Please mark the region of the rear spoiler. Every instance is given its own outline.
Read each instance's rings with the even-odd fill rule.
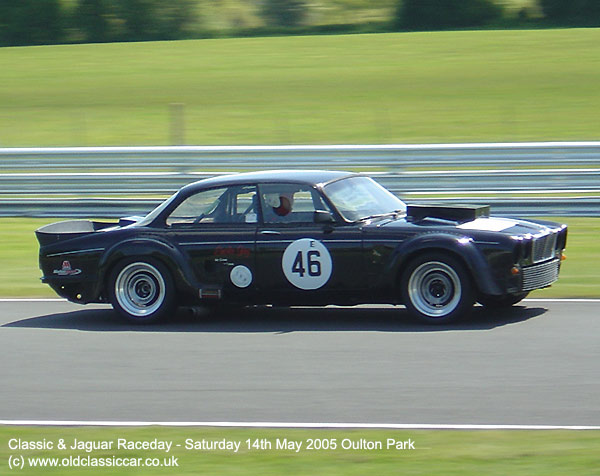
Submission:
[[[35,231],[36,236],[40,245],[44,245],[89,234],[105,228],[112,227],[116,225],[115,223],[106,223],[87,220],[67,220],[43,226]]]

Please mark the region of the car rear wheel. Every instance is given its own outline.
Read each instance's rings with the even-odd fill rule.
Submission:
[[[438,254],[431,253],[419,257],[410,262],[401,280],[401,289],[403,302],[410,313],[421,320],[431,324],[443,324],[448,323],[468,314],[472,308],[474,301],[470,277],[462,264],[454,258]]]
[[[521,292],[523,293],[518,293],[501,296],[487,296],[483,295],[478,298],[478,302],[487,308],[494,309],[500,309],[509,307],[519,302],[526,297],[530,293],[526,292]]]
[[[116,266],[111,274],[109,282],[109,295],[111,303],[116,311],[131,322],[138,323],[154,323],[166,317],[174,308],[175,292],[172,278],[166,267],[159,262],[149,258],[142,258],[122,261]]]

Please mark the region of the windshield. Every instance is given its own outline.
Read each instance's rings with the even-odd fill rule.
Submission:
[[[370,178],[361,176],[355,176],[330,183],[323,188],[327,196],[346,220],[353,221],[359,220],[363,218],[394,213],[405,213],[406,209],[406,205],[394,195]]]

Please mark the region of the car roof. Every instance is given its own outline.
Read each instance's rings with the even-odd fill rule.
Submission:
[[[315,185],[323,184],[346,177],[357,175],[351,172],[339,171],[309,170],[268,170],[266,171],[250,172],[226,175],[214,177],[195,182],[184,187],[186,192],[190,192],[208,187],[228,186],[232,185],[254,183],[293,183]]]

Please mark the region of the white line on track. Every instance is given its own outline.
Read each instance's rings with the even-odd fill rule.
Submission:
[[[66,299],[56,298],[0,298],[0,302],[68,302]]]
[[[600,298],[532,298],[528,298],[523,300],[523,302],[565,302],[600,303]],[[40,302],[69,302],[65,299],[57,298],[0,298],[0,303],[5,302],[33,302],[31,303]]]
[[[600,303],[600,299],[594,298],[557,298],[553,299],[533,298],[524,299],[524,302],[579,302]]]
[[[385,429],[414,430],[600,430],[600,426],[574,425],[517,425],[503,424],[499,425],[487,424],[398,424],[356,423],[308,423],[292,422],[288,423],[276,422],[167,422],[159,421],[155,422],[149,421],[84,421],[62,420],[0,420],[0,425],[21,426],[87,426],[118,427],[122,426],[133,427],[158,426],[185,427],[220,427],[243,428],[285,428],[326,429]]]

